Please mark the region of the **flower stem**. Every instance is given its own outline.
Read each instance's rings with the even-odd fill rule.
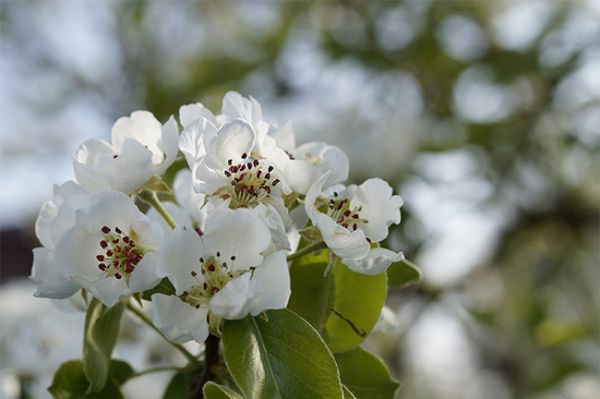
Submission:
[[[294,253],[287,256],[287,262],[292,261],[307,254],[323,248],[326,248],[326,244],[322,241],[318,241],[318,242],[313,243],[299,250]]]
[[[215,376],[214,367],[219,364],[220,359],[219,356],[219,348],[220,338],[210,333],[205,342],[205,346],[204,365],[202,373],[199,376],[190,395],[190,399],[204,399],[203,391],[203,387],[208,381],[213,380]]]
[[[133,374],[129,379],[135,378],[148,374],[167,371],[174,371],[181,370],[181,368],[180,367],[170,366],[164,366],[162,367],[158,367],[149,369]]]
[[[130,304],[127,304],[127,309],[137,316],[140,320],[146,324],[160,335],[164,339],[168,342],[184,356],[187,358],[190,363],[197,364],[198,362],[195,356],[188,351],[180,345],[171,342],[167,338],[152,322],[143,312]]]
[[[147,191],[141,195],[141,198],[150,203],[163,218],[171,228],[175,228],[176,224],[174,220],[162,204],[159,199],[157,193],[153,191],[151,192]]]

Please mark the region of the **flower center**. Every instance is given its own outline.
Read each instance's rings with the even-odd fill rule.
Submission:
[[[347,229],[357,230],[358,226],[358,223],[368,223],[368,220],[360,217],[360,211],[362,210],[362,206],[352,207],[351,202],[348,198],[340,199],[338,198],[338,193],[334,191],[334,198],[329,201],[327,212],[327,215],[334,219],[338,224]]]
[[[234,165],[233,160],[228,160],[228,168],[224,170],[225,176],[229,178],[231,183],[229,187],[222,189],[220,194],[224,198],[231,198],[230,208],[248,208],[254,207],[268,199],[273,191],[273,188],[279,184],[280,180],[271,176],[274,166],[268,166],[265,170],[259,159],[249,160],[247,154],[243,153],[241,157],[242,161]]]
[[[241,275],[255,269],[233,271],[231,267],[236,258],[235,256],[230,256],[230,263],[221,260],[220,252],[216,252],[216,256],[212,256],[206,260],[203,258],[199,258],[200,267],[199,269],[200,273],[191,270],[191,274],[195,279],[199,283],[183,293],[181,297],[184,301],[197,308],[208,303],[213,296],[217,293],[231,280]]]
[[[138,247],[133,239],[134,234],[126,234],[116,225],[112,230],[107,226],[102,226],[101,231],[104,238],[99,243],[102,250],[96,257],[97,261],[99,262],[98,267],[101,271],[105,272],[106,276],[114,276],[117,280],[125,277],[128,282],[129,276],[134,270],[145,254],[142,249]]]

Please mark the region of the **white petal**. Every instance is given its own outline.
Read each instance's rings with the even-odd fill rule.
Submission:
[[[378,178],[372,178],[367,180],[358,187],[354,186],[348,188],[351,196],[351,202],[353,206],[362,206],[363,208],[360,213],[361,218],[366,218],[369,223],[359,223],[359,227],[365,232],[366,236],[374,242],[379,242],[387,238],[389,226],[400,222],[400,208],[402,204],[401,196],[393,195],[393,191],[389,184],[383,180]]]
[[[34,295],[37,297],[42,297],[60,299],[64,299],[70,297],[79,290],[79,286],[62,275],[57,267],[52,251],[41,247],[33,249],[33,265],[30,278],[39,285]]]
[[[176,204],[169,201],[165,201],[161,203],[172,218],[175,221],[176,225],[183,225],[192,228],[193,226],[193,222],[188,213],[182,208]],[[159,224],[165,234],[169,234],[172,230],[170,226],[160,214],[153,207],[148,209],[146,215],[151,219]]]
[[[207,152],[207,145],[209,141],[216,137],[218,131],[215,124],[208,119],[204,118],[199,118],[185,128],[180,137],[179,142],[179,148],[185,156],[189,167],[193,169],[194,165],[202,160],[205,156]]]
[[[168,296],[160,294],[156,294],[152,296],[152,302],[154,306],[154,311],[153,322],[166,337],[173,342],[181,344],[191,340],[201,343],[207,338],[209,333],[207,319],[208,307],[204,306],[197,309],[175,296]]]
[[[286,122],[282,127],[271,126],[269,133],[275,140],[278,146],[289,153],[293,153],[296,147],[296,143],[294,130],[291,122]]]
[[[236,119],[228,123],[220,129],[218,136],[214,141],[214,147],[210,150],[214,150],[214,157],[220,164],[212,163],[211,166],[215,166],[226,165],[229,159],[239,162],[243,153],[250,154],[255,142],[255,132],[249,124],[240,119]]]
[[[130,193],[146,182],[153,172],[152,153],[140,143],[132,139],[126,139],[118,153],[106,142],[94,139],[84,142],[79,148],[74,161],[74,171],[78,181],[82,187],[91,192],[105,191],[109,189]]]
[[[286,259],[285,252],[279,251],[266,257],[263,263],[254,272],[250,282],[250,297],[246,308],[249,313],[255,316],[266,310],[273,309],[281,309],[286,307],[291,293],[290,278],[288,266]]]
[[[123,296],[128,295],[128,288],[125,279],[117,279],[113,277],[104,277],[92,283],[77,277],[72,278],[78,282],[81,286],[87,290],[96,298],[106,306],[111,307]]]
[[[51,223],[55,218],[58,212],[58,207],[53,201],[48,201],[43,204],[35,223],[35,232],[38,239],[43,246],[50,249],[54,249],[54,242],[52,238],[50,227]]]
[[[156,252],[150,252],[145,254],[142,260],[136,265],[135,270],[131,273],[129,283],[129,292],[132,293],[142,292],[155,287],[160,282],[161,278],[158,272],[159,254]]]
[[[65,233],[59,242],[57,243],[55,257],[59,271],[65,276],[79,282],[81,280],[75,280],[75,278],[81,278],[89,282],[96,281],[104,276],[104,272],[98,269],[98,262],[95,256],[100,253],[100,248],[99,244],[103,237],[99,232],[96,234],[91,234],[77,225],[75,225]],[[89,289],[89,285],[81,284],[84,288]]]
[[[199,258],[203,256],[201,247],[202,245],[200,238],[196,232],[191,229],[184,226],[177,226],[168,237],[160,251],[159,274],[169,278],[176,290],[177,295],[181,295],[184,291],[197,284],[201,277],[199,273],[197,279],[191,275],[192,271],[198,271],[200,265]]]
[[[205,254],[215,255],[219,250],[221,259],[225,259],[229,263],[230,257],[235,256],[235,262],[232,262],[234,270],[243,269],[256,266],[261,263],[263,258],[261,254],[269,245],[271,240],[269,230],[263,221],[248,209],[239,209],[233,210],[225,208],[219,208],[207,216],[203,240]]]
[[[272,204],[260,204],[251,210],[267,225],[271,233],[271,238],[275,247],[278,249],[290,250],[291,249],[286,230],[286,222],[291,225],[291,220],[281,198],[274,198],[275,202],[278,206],[277,210]],[[285,212],[285,223],[283,217],[281,216],[280,212]]]
[[[166,171],[167,168],[175,161],[178,152],[179,138],[179,129],[174,118],[171,116],[168,120],[162,127],[161,142],[158,143],[161,146],[164,153],[164,158],[163,162],[159,164],[155,173],[159,176]]]
[[[113,126],[111,134],[113,144],[116,149],[122,151],[124,144],[127,140],[135,140],[152,152],[152,164],[160,164],[164,159],[165,155],[161,146],[163,133],[161,124],[154,116],[153,114],[147,111],[134,111],[130,117],[122,117],[117,120]]]
[[[305,209],[307,214],[314,224],[320,213],[316,206],[316,202],[319,196],[321,195],[323,186],[326,180],[331,172],[327,172],[319,177],[312,185],[308,191],[305,197]]]
[[[248,99],[234,91],[229,91],[223,98],[222,112],[231,120],[238,118],[242,119],[253,125],[262,120],[262,114],[260,105],[254,98]]]
[[[284,173],[286,180],[294,192],[305,194],[309,190],[311,186],[320,175],[318,173],[318,168],[314,165],[302,159],[294,159],[288,161],[284,169]]]
[[[184,105],[179,108],[179,119],[181,124],[184,128],[188,126],[198,119],[204,118],[212,122],[216,127],[216,121],[215,117],[212,112],[205,107],[200,103],[194,103],[192,104]]]
[[[209,305],[212,313],[223,318],[230,320],[240,319],[246,316],[249,312],[246,306],[251,294],[250,289],[250,281],[251,273],[245,273],[240,276],[231,280],[218,292],[210,300]]]
[[[365,257],[369,251],[370,245],[366,239],[364,232],[358,228],[356,231],[351,231],[341,226],[328,216],[324,214],[319,214],[313,221],[321,232],[324,241],[331,250],[337,255],[343,258],[357,259],[361,259]]]
[[[205,195],[194,191],[192,177],[192,173],[186,169],[182,169],[176,176],[173,185],[174,194],[177,201],[185,211],[187,211],[196,225],[202,228],[206,217],[206,212],[203,208],[205,201]]]
[[[404,255],[400,252],[396,253],[388,249],[378,247],[371,249],[365,258],[359,260],[353,259],[342,259],[342,263],[346,265],[352,270],[356,272],[371,275],[373,275],[385,272],[388,267],[393,263],[398,262],[404,259]]]
[[[311,142],[298,147],[294,153],[295,159],[304,160],[313,165],[316,169],[316,174],[319,176],[329,171],[331,172],[324,184],[324,188],[344,181],[348,178],[349,164],[347,156],[339,147],[320,142]]]

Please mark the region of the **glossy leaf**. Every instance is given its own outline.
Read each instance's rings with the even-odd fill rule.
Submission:
[[[294,313],[286,309],[267,312],[267,318],[251,317],[235,321],[225,321],[222,338],[225,360],[231,374],[246,399],[299,398],[342,398],[342,390],[338,372],[333,356],[317,332],[310,324]]]
[[[388,279],[388,283],[389,287],[395,287],[393,288],[403,287],[417,283],[421,280],[421,271],[416,265],[411,262],[407,260],[403,260],[395,263],[390,266],[387,271]]]
[[[399,386],[398,382],[393,379],[384,363],[376,356],[360,348],[357,348],[351,351],[341,354],[335,356],[340,372],[341,379],[345,387],[352,392],[357,399],[393,399],[395,393]]]
[[[191,387],[192,381],[192,377],[189,372],[180,371],[175,374],[172,378],[167,387],[163,396],[163,399],[187,399],[189,395],[189,391]]]
[[[149,301],[151,300],[151,296],[158,293],[166,295],[175,295],[176,291],[169,279],[165,277],[153,288],[142,293],[142,299]]]
[[[323,336],[333,353],[348,351],[359,345],[371,331],[377,320],[385,301],[387,290],[386,273],[373,276],[361,274],[352,271],[338,261],[334,268],[324,277],[324,273],[328,263],[328,251],[324,250],[319,254],[313,254],[303,257],[292,263],[290,271],[292,280],[292,293],[288,307],[312,324]]]
[[[102,390],[108,378],[111,354],[116,342],[119,330],[120,321],[125,307],[124,301],[119,302],[112,307],[108,308],[94,298],[90,303],[88,309],[85,322],[83,353],[83,367],[85,375],[90,384],[87,392],[98,392]]]
[[[208,382],[203,386],[204,399],[244,399],[241,395],[230,388],[222,385],[217,384],[213,382]]]
[[[64,363],[58,369],[48,390],[55,399],[118,399],[123,398],[118,387],[133,375],[133,370],[126,362],[113,360],[110,365],[110,377],[107,381],[102,390],[96,393],[87,393],[89,387],[89,383],[85,375],[82,360],[72,360]]]

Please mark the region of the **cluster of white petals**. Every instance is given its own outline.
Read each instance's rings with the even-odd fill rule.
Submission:
[[[259,315],[266,310],[286,308],[291,291],[288,257],[293,248],[291,235],[299,230],[304,238],[303,245],[322,241],[342,264],[358,273],[375,274],[384,272],[390,264],[403,259],[403,255],[379,246],[387,238],[390,225],[399,223],[402,200],[385,181],[374,177],[359,185],[343,186],[349,174],[349,159],[340,148],[319,141],[297,145],[291,124],[277,125],[264,121],[260,103],[230,91],[224,98],[221,114],[216,115],[200,103],[181,106],[177,120],[171,116],[163,126],[149,111],[138,111],[117,120],[112,129],[111,142],[95,139],[84,142],[75,155],[74,168],[76,179],[55,187],[53,199],[42,206],[36,225],[36,233],[42,245],[35,249],[31,279],[38,284],[37,297],[66,298],[83,289],[107,306],[112,306],[123,298],[150,290],[166,280],[175,292],[156,292],[151,296],[155,325],[172,341],[182,343],[191,340],[203,342],[210,332],[218,333],[220,321]],[[306,226],[295,226],[290,215],[292,209],[305,212]],[[160,190],[164,201],[159,202],[156,190]]]

